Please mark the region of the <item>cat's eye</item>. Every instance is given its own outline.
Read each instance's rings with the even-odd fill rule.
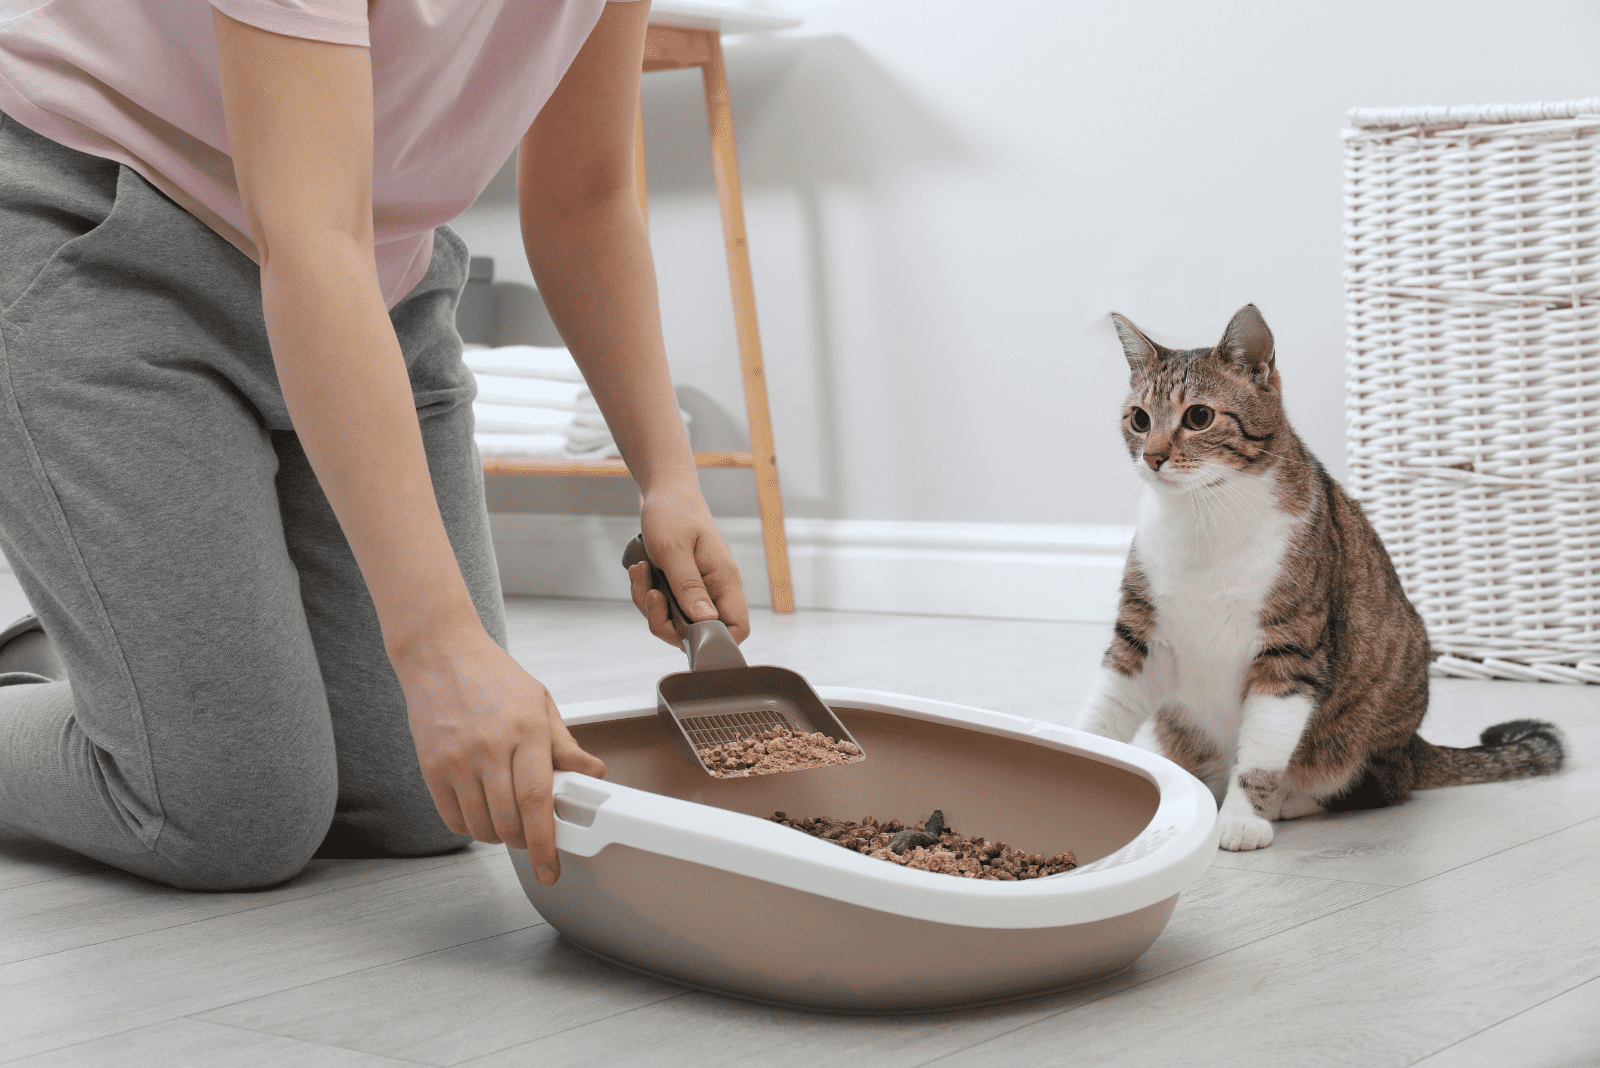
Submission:
[[[1140,407],[1132,407],[1129,418],[1132,427],[1135,432],[1144,433],[1148,431],[1151,425],[1148,413]]]
[[[1186,409],[1183,418],[1183,425],[1188,429],[1198,431],[1203,430],[1210,426],[1214,420],[1215,414],[1212,408],[1204,405],[1192,405]]]

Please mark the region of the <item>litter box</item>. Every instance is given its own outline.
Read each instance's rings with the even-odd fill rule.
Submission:
[[[1203,872],[1215,854],[1219,832],[1214,798],[1198,780],[1159,755],[1069,728],[958,705],[871,690],[818,687],[818,692],[862,745],[869,759],[855,764],[752,777],[714,779],[683,759],[657,713],[654,696],[569,706],[563,715],[581,745],[607,762],[606,780],[558,771],[554,786],[561,878],[550,888],[535,881],[526,850],[509,850],[521,882],[538,913],[576,947],[594,956],[673,982],[743,998],[812,1010],[851,1013],[925,1012],[1031,996],[1115,974],[1129,967],[1158,937],[1183,890]],[[1045,855],[1072,850],[1080,867],[1051,877],[1015,882],[969,879],[906,868],[854,852],[766,820],[772,815],[921,820],[938,807],[956,829]]]

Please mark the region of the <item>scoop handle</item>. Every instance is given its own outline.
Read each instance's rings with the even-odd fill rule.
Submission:
[[[642,562],[649,563],[652,587],[664,594],[670,619],[688,657],[690,670],[715,670],[746,667],[747,663],[733,638],[720,619],[691,623],[682,611],[665,574],[650,559],[640,534],[629,542],[622,559],[625,569]]]

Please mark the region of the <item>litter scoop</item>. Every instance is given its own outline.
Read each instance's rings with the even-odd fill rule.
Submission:
[[[650,564],[651,584],[664,595],[670,619],[688,656],[690,671],[664,675],[657,684],[658,716],[668,724],[676,745],[689,761],[713,777],[718,777],[703,761],[698,751],[720,744],[742,740],[770,728],[786,726],[807,733],[820,733],[836,741],[854,744],[859,754],[847,763],[863,761],[866,755],[838,718],[798,672],[775,666],[750,666],[721,620],[690,622],[680,608],[665,574],[650,560],[640,535],[627,544],[622,563],[626,568],[643,561]]]

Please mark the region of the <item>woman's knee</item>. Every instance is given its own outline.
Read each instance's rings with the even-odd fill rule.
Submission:
[[[234,891],[264,889],[284,882],[300,874],[324,840],[332,821],[336,798],[336,781],[329,777],[307,776],[305,781],[286,785],[276,796],[263,797],[258,791],[218,799],[216,804],[173,818],[170,813],[155,847],[165,870],[161,880],[181,889],[201,891]]]

